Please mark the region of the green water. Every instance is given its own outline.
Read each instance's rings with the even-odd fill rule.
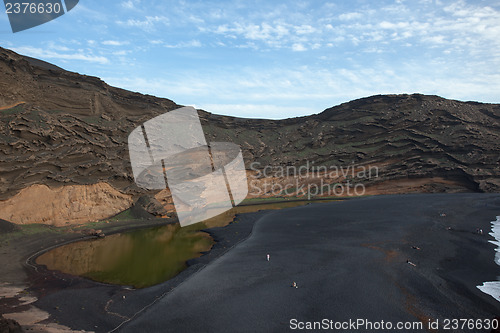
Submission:
[[[46,265],[48,269],[61,271],[65,273],[86,277],[97,281],[114,284],[129,285],[138,288],[150,286],[170,279],[186,268],[186,261],[199,256],[211,248],[213,241],[208,234],[196,231],[188,227],[182,228],[177,224],[134,231],[108,236],[104,238],[77,242],[62,246],[48,252],[37,258],[37,264]]]
[[[209,251],[215,241],[206,233],[198,231],[205,228],[226,225],[234,220],[235,214],[254,212],[265,209],[279,209],[298,206],[310,203],[306,201],[291,201],[286,202],[239,206],[216,217],[197,224],[181,228],[178,224],[174,224],[111,235],[101,239],[95,239],[71,243],[54,249],[38,257],[36,262],[41,265],[45,265],[48,269],[85,277],[96,281],[142,288],[160,283],[174,277],[187,267],[186,260],[201,256],[203,252]]]

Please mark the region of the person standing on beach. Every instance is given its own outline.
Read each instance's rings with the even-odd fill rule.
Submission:
[[[408,259],[407,258],[406,262],[411,265],[415,267],[417,265],[415,264]]]
[[[270,261],[270,254],[267,254],[266,258],[267,256],[267,261]]]

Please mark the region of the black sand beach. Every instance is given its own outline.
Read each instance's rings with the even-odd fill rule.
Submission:
[[[500,194],[416,194],[369,197],[337,202],[316,204],[283,210],[242,215],[230,226],[208,230],[218,243],[207,255],[191,261],[188,269],[173,279],[156,286],[139,290],[101,284],[68,276],[63,281],[48,274],[30,273],[32,280],[41,297],[35,305],[49,312],[60,323],[74,328],[103,332],[113,330],[127,332],[273,332],[290,331],[290,321],[311,322],[326,319],[338,322],[361,319],[373,322],[424,322],[451,319],[491,319],[500,315],[500,304],[475,287],[486,281],[495,281],[500,269],[494,262],[495,246],[488,243],[490,224],[500,212]],[[452,331],[474,332],[486,330],[461,329]],[[481,236],[474,231],[480,227],[486,232]],[[299,288],[290,287],[294,280]],[[407,264],[408,259],[417,266]],[[271,261],[265,260],[268,252]]]
[[[492,318],[500,314],[500,305],[491,297],[478,290],[476,286],[484,281],[496,279],[500,269],[494,262],[494,246],[487,243],[488,236],[481,236],[474,233],[477,227],[489,230],[490,223],[500,211],[500,195],[458,194],[454,195],[415,195],[372,197],[355,200],[302,207],[268,213],[257,222],[250,238],[190,278],[140,316],[124,327],[123,332],[273,332],[290,330],[290,320],[294,318],[300,321],[319,321],[326,318],[338,321],[365,319],[372,321],[405,322],[467,318],[476,319]],[[267,263],[265,254],[270,252],[271,260]],[[300,288],[289,287],[295,280]],[[407,259],[415,263],[415,267],[406,263]]]

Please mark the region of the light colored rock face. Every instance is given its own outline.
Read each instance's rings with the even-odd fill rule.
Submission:
[[[50,188],[45,185],[33,185],[22,190],[14,196],[9,199],[4,201],[0,201],[0,218],[19,224],[25,224],[40,223],[58,226],[62,226],[70,224],[78,224],[106,218],[116,214],[128,208],[132,205],[132,196],[121,193],[105,182],[89,185],[69,185],[56,188]]]

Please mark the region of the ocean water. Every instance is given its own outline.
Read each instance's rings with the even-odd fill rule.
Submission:
[[[496,250],[495,259],[496,264],[500,266],[500,216],[497,216],[496,221],[491,221],[492,227],[492,231],[488,234],[495,238],[495,240],[488,241],[497,246]],[[498,281],[485,282],[481,285],[477,286],[481,291],[491,296],[500,302],[500,280]]]

